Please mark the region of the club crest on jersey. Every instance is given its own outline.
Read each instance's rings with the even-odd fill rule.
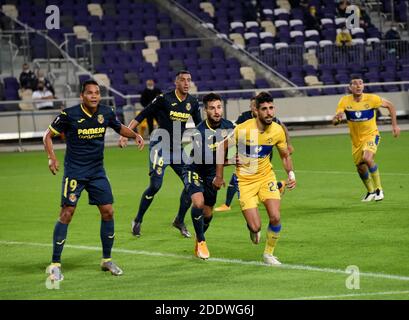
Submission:
[[[77,200],[77,196],[73,193],[71,193],[70,195],[69,193],[69,198],[70,202],[75,202]]]
[[[263,147],[261,146],[256,146],[254,149],[254,150],[256,153],[260,153],[262,151]]]
[[[104,122],[104,116],[101,114],[99,114],[97,118],[98,123],[103,124]]]
[[[189,111],[190,111],[191,107],[191,105],[192,104],[188,103],[186,105],[186,110]]]
[[[357,118],[361,118],[362,114],[360,111],[359,111],[355,112],[356,119]]]
[[[162,174],[162,168],[160,167],[159,166],[156,170],[157,174],[160,175]]]
[[[274,141],[273,140],[272,138],[268,138],[266,142],[268,143],[266,144],[270,144]]]
[[[223,138],[227,136],[227,130],[226,129],[222,129],[221,134]]]

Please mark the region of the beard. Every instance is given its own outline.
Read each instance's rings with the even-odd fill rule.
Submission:
[[[269,118],[259,118],[260,122],[264,125],[270,125],[273,121],[273,117]]]
[[[221,117],[218,119],[217,120],[214,118],[209,117],[208,119],[209,123],[213,126],[211,127],[218,127],[220,125],[222,117]]]

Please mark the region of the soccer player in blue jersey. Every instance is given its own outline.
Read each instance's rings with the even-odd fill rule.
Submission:
[[[142,195],[138,212],[135,218],[132,222],[132,234],[138,238],[141,234],[141,225],[146,212],[152,202],[155,195],[161,188],[165,171],[169,164],[183,182],[184,163],[183,162],[183,151],[181,143],[181,138],[186,128],[186,123],[191,116],[196,126],[201,120],[199,105],[197,99],[189,94],[191,82],[191,74],[187,71],[181,71],[177,73],[175,81],[175,90],[159,95],[140,113],[130,123],[128,127],[133,130],[148,116],[154,117],[157,120],[159,128],[154,131],[150,138],[150,167],[149,171],[150,183],[148,187]],[[183,191],[180,198],[180,207],[178,215],[173,222],[173,226],[177,228],[185,238],[189,238],[191,236],[184,223],[184,216],[191,204],[190,199],[185,191]],[[126,146],[128,138],[121,137],[118,144],[122,147]],[[162,141],[167,138],[167,144]]]
[[[43,138],[45,150],[49,160],[48,164],[51,173],[55,175],[59,169],[59,162],[54,152],[52,138],[63,133],[65,134],[67,147],[65,154],[60,216],[54,228],[53,241],[53,252],[51,265],[47,267],[47,273],[52,276],[54,281],[64,280],[61,271],[61,255],[66,240],[68,226],[71,221],[83,189],[87,190],[89,198],[89,204],[98,206],[101,216],[101,224],[100,235],[102,244],[103,258],[101,262],[102,271],[110,271],[113,275],[120,276],[123,272],[111,259],[111,251],[114,240],[113,197],[109,181],[103,165],[104,139],[107,127],[114,129],[117,133],[134,139],[140,150],[143,148],[143,138],[122,124],[118,121],[112,108],[100,104],[101,97],[98,83],[92,80],[87,80],[82,84],[81,93],[82,104],[65,109],[55,119],[46,131]]]
[[[212,216],[213,207],[216,201],[217,194],[217,190],[213,188],[212,183],[216,173],[216,150],[219,144],[233,131],[234,127],[233,123],[227,120],[223,119],[223,107],[221,97],[213,92],[203,97],[203,103],[207,117],[207,119],[203,121],[196,127],[196,131],[193,135],[193,147],[192,152],[193,156],[192,163],[187,165],[185,176],[185,187],[192,201],[191,215],[196,235],[195,242],[195,255],[201,259],[205,259],[209,258],[209,253],[205,239],[205,233],[209,226]]]
[[[226,199],[224,203],[220,206],[215,208],[215,211],[218,212],[231,211],[231,203],[235,194],[238,189],[238,184],[237,177],[234,172],[231,177],[230,181],[227,187],[226,195]],[[252,97],[250,105],[250,110],[243,112],[238,118],[235,123],[235,125],[238,125],[256,117],[255,97]],[[288,149],[291,155],[293,153],[294,149],[291,143],[290,138],[287,127],[278,118],[274,116],[273,121],[277,123],[283,127],[286,136]],[[285,190],[285,181],[278,181],[277,184],[281,194],[283,194]]]

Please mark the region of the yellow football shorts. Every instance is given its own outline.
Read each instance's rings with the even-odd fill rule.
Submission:
[[[239,179],[238,183],[239,191],[239,200],[242,211],[253,208],[257,208],[259,201],[263,202],[269,199],[274,199],[281,200],[280,193],[277,187],[276,175],[272,172],[260,179],[255,180],[247,179]]]
[[[380,136],[379,135],[375,135],[370,137],[358,146],[352,146],[352,154],[355,165],[359,165],[362,161],[363,155],[366,150],[370,151],[374,154],[376,154],[378,145],[380,140]]]

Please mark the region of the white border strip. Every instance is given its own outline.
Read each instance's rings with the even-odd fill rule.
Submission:
[[[112,251],[117,253],[121,253],[137,255],[151,256],[173,258],[183,259],[187,260],[198,259],[193,256],[180,255],[176,254],[136,250],[122,249],[114,249]],[[274,268],[281,269],[311,271],[338,274],[349,275],[351,274],[342,269],[325,268],[303,265],[283,264]],[[206,261],[211,262],[241,265],[248,265],[273,268],[272,267],[260,261],[246,261],[239,259],[210,258]],[[365,272],[360,272],[359,276],[404,281],[409,281],[409,276],[393,275],[381,273]],[[52,244],[9,241],[0,241],[0,245],[34,246],[37,247],[52,247]],[[101,251],[101,247],[73,245],[65,245],[66,248],[70,248],[80,250],[97,251]]]
[[[287,300],[315,300],[313,299],[319,300],[326,299],[345,298],[362,297],[369,296],[373,296],[392,295],[409,294],[409,291],[390,291],[386,292],[379,292],[367,293],[347,294],[338,295],[318,296],[305,297],[291,298]]]

